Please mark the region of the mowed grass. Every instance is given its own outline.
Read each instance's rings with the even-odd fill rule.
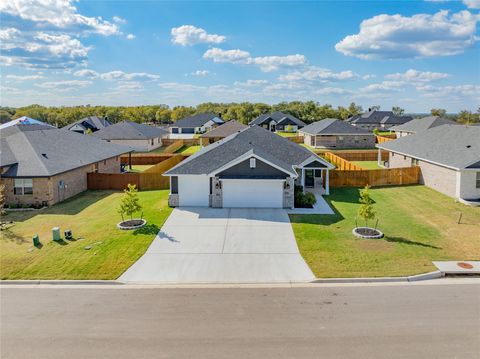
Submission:
[[[144,228],[134,231],[123,231],[116,228],[116,224],[122,220],[117,211],[122,193],[110,191],[88,191],[62,203],[38,212],[12,212],[3,217],[3,221],[15,221],[14,225],[0,233],[0,278],[5,279],[116,279],[144,253],[171,211],[167,204],[168,190],[138,192],[143,208],[143,214],[148,223]],[[51,227],[60,226],[62,235],[64,230],[69,229],[73,231],[74,241],[63,240],[59,243],[51,241]],[[33,234],[39,234],[42,247],[38,249],[32,245]],[[86,246],[91,246],[91,250],[85,250]]]
[[[331,195],[325,197],[335,211],[336,215],[291,215],[291,221],[301,254],[317,277],[367,277],[412,275],[436,270],[431,261],[438,260],[480,260],[480,208],[470,207],[457,203],[452,199],[424,186],[406,186],[370,189],[379,221],[378,228],[385,233],[385,238],[376,240],[358,239],[350,233],[355,226],[355,218],[357,214],[359,194],[359,188],[331,189]],[[462,213],[462,222],[457,224],[460,213]],[[360,220],[358,225],[365,225]]]
[[[276,132],[274,132],[282,137],[295,137],[300,135],[296,132],[288,132],[278,131]]]
[[[381,169],[383,168],[378,165],[377,161],[350,161],[353,163],[363,168],[364,169]]]
[[[130,172],[142,172],[154,166],[152,165],[132,165],[132,166],[131,170],[127,165],[127,170]]]
[[[177,153],[185,155],[189,155],[193,154],[199,150],[200,150],[201,146],[197,145],[193,145],[191,146],[184,146],[182,147],[178,150],[175,152]]]

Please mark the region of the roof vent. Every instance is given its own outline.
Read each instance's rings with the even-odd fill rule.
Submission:
[[[41,155],[45,158],[48,159],[48,157],[46,153],[42,153]]]
[[[471,145],[467,145],[466,148],[471,148]]]

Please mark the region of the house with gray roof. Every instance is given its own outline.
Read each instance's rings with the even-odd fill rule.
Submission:
[[[210,113],[201,113],[192,115],[184,118],[177,121],[173,124],[169,126],[169,138],[174,139],[185,139],[194,138],[196,134],[203,134],[224,123],[220,115],[214,113],[208,112]]]
[[[218,141],[233,134],[242,130],[249,127],[235,120],[230,120],[208,132],[199,136],[201,145],[204,146]]]
[[[95,116],[91,116],[84,118],[73,123],[63,127],[64,129],[84,134],[95,132],[107,127],[112,124],[106,118],[102,118]]]
[[[414,119],[404,124],[391,127],[389,131],[394,131],[397,137],[398,138],[409,135],[413,134],[443,125],[447,124],[454,125],[458,125],[458,123],[454,121],[437,116],[429,116],[427,117]]]
[[[162,146],[162,139],[168,137],[168,130],[164,128],[128,121],[122,121],[91,134],[93,136],[108,142],[128,146],[138,152],[147,152],[152,151]]]
[[[461,200],[475,200],[480,201],[480,127],[476,126],[454,125],[446,124],[377,145],[379,149],[379,158],[381,158],[381,151],[388,151],[389,158],[386,164],[389,168],[393,168],[417,166],[421,167],[421,183],[451,197]]]
[[[303,135],[305,144],[315,148],[323,148],[330,149],[335,148],[339,149],[358,148],[375,148],[375,135],[370,131],[357,127],[351,125],[343,120],[330,118],[314,122],[306,126],[299,130],[299,134]]]
[[[45,125],[24,125],[18,124],[4,129],[0,133],[0,163],[1,183],[5,185],[6,204],[37,205],[35,206],[51,205],[73,196],[87,189],[87,172],[121,173],[120,155],[131,152],[129,147],[106,143],[92,136],[84,136],[74,132]]]
[[[169,205],[174,206],[234,207],[294,208],[294,186],[298,185],[304,188],[313,188],[326,194],[329,194],[329,170],[335,166],[303,147],[258,126],[254,125],[246,128],[208,146],[204,147],[194,154],[168,171],[164,175],[170,177],[170,190]]]
[[[372,131],[376,129],[382,131],[389,130],[391,127],[403,124],[414,119],[411,116],[399,115],[394,114],[392,111],[386,111],[372,110],[362,114],[352,116],[347,120],[351,125]]]
[[[280,131],[285,131],[290,130],[290,132],[295,132],[306,125],[305,123],[294,116],[290,114],[286,114],[279,111],[268,114],[263,114],[259,116],[255,119],[250,122],[249,125],[257,125],[273,132]]]

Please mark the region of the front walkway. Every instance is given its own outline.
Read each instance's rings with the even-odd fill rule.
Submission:
[[[306,282],[316,279],[299,252],[287,212],[280,209],[225,209],[203,208],[175,208],[172,213],[144,255],[118,279],[122,281],[144,283],[271,283]]]
[[[311,208],[295,208],[287,211],[290,214],[314,214],[331,215],[335,213],[324,198],[323,199],[322,193],[324,193],[323,189],[319,190],[319,189],[312,188],[310,189],[308,188],[304,191],[308,192],[312,192],[315,196],[318,202]]]

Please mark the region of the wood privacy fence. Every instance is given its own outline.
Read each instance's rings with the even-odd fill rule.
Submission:
[[[344,160],[351,161],[377,161],[378,157],[378,150],[374,149],[369,150],[354,150],[356,151],[348,150],[337,150],[333,153],[339,157],[343,158]],[[381,151],[382,161],[388,161],[388,152]],[[328,150],[316,151],[317,154],[323,155],[328,152]]]
[[[180,140],[182,139],[178,140],[177,140],[164,149],[163,153],[174,153],[180,149],[185,145],[184,140]]]
[[[397,138],[396,137],[396,136],[392,138],[393,137],[387,136],[389,137],[385,136],[380,136],[376,135],[376,142],[379,144],[390,141]]]
[[[304,143],[304,136],[298,135],[300,136],[285,137],[289,140],[295,143]]]
[[[169,189],[169,178],[164,176],[163,173],[182,161],[188,156],[175,155],[143,172],[139,173],[87,173],[87,183],[88,189],[107,189],[122,190],[126,188],[128,184],[135,184],[139,190],[164,189]]]
[[[177,156],[177,154],[150,153],[149,153],[133,153],[131,156],[132,165],[155,165],[168,159],[174,156]],[[120,159],[122,164],[129,164],[129,155],[122,155]]]
[[[405,168],[382,169],[374,170],[337,170],[329,171],[329,182],[331,187],[364,187],[367,185],[374,187],[378,186],[401,185],[407,185],[418,184],[420,179],[420,167],[407,167]]]
[[[359,166],[358,166],[353,163],[348,161],[343,158],[336,155],[330,152],[326,152],[324,155],[325,159],[336,166],[337,169],[341,170],[350,171],[357,170],[361,170],[363,169]]]

